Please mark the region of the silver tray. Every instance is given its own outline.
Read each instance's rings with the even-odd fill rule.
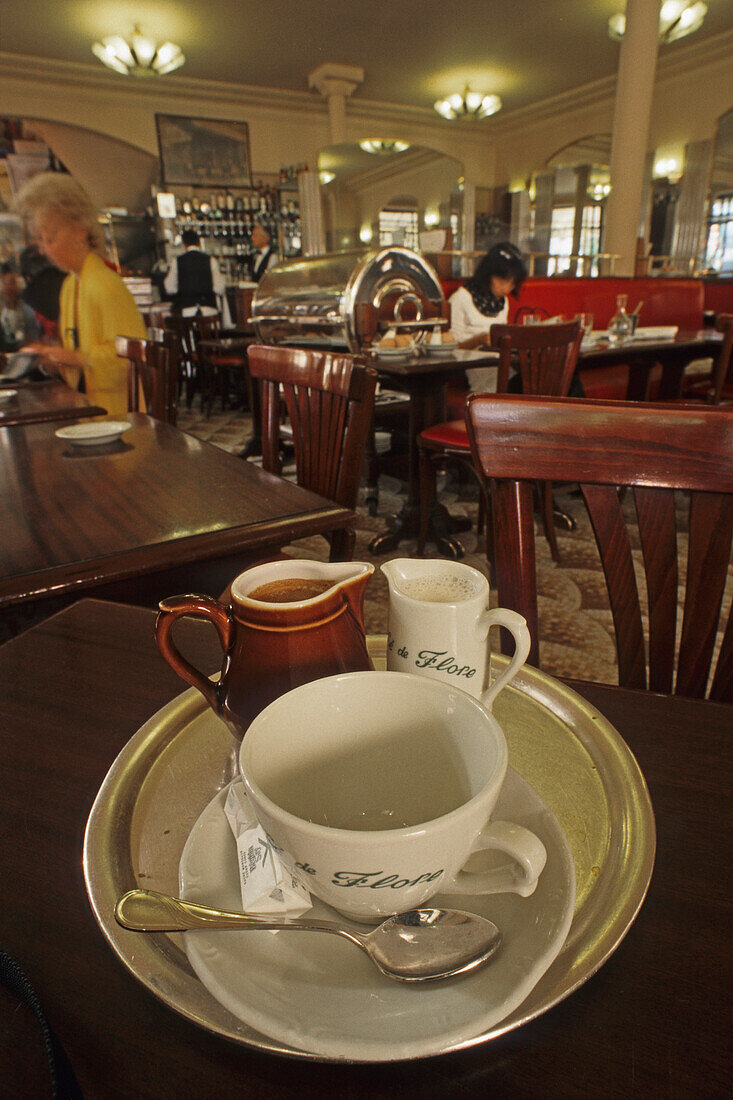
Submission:
[[[436,1053],[478,1045],[524,1024],[563,999],[595,973],[623,939],[641,906],[651,877],[655,851],[655,823],[647,787],[636,760],[617,731],[596,709],[556,679],[526,666],[496,700],[495,713],[507,736],[510,763],[551,807],[567,837],[575,863],[577,890],[573,922],[562,952],[520,1007],[491,1029]],[[215,794],[234,776],[238,746],[195,689],[188,690],[167,704],[134,735],[114,762],[98,794],[88,820],[84,844],[84,872],[89,897],[100,928],[122,962],[141,983],[173,1009],[202,1027],[250,1047],[309,1060],[329,1060],[268,1038],[237,1019],[207,992],[190,967],[179,935],[140,935],[123,930],[114,919],[114,904],[125,891],[136,886],[177,894],[179,858],[191,828]],[[370,651],[376,667],[385,667],[386,638],[369,638]],[[508,659],[495,654],[491,663],[500,670]]]

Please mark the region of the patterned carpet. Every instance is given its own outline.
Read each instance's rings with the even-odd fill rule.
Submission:
[[[560,563],[553,563],[546,540],[540,534],[537,540],[540,650],[540,666],[550,674],[617,684],[617,671],[613,625],[597,549],[581,498],[569,491],[556,491],[556,504],[576,520],[576,531],[557,531]],[[368,633],[385,633],[387,628],[388,599],[387,582],[378,565],[392,557],[415,556],[416,540],[405,540],[394,554],[381,557],[369,554],[368,545],[375,534],[383,530],[388,516],[399,511],[405,499],[403,483],[393,477],[380,478],[378,515],[370,517],[363,501],[363,488],[359,503],[355,560],[372,561],[377,568],[369,583],[365,603],[365,617]],[[250,417],[240,412],[215,412],[206,420],[194,410],[179,413],[179,428],[236,454],[251,433]],[[473,518],[473,530],[460,536],[466,550],[464,562],[486,573],[486,559],[482,542],[476,535],[477,492],[474,486],[450,482],[439,487],[441,500],[452,512]],[[325,539],[317,537],[300,541],[285,549],[295,556],[327,560],[328,549]],[[643,578],[640,549],[632,528],[632,543],[638,578]],[[730,567],[724,607],[730,608],[733,594],[733,563]],[[680,539],[680,577],[684,577],[686,537]],[[677,506],[684,515],[687,500],[681,495]],[[435,548],[428,545],[426,557],[435,556]],[[631,495],[627,493],[627,506],[632,508]]]

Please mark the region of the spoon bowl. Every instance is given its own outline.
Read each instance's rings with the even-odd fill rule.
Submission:
[[[421,908],[392,916],[368,932],[359,932],[328,921],[305,919],[276,921],[208,907],[152,891],[136,889],[125,894],[116,905],[115,916],[118,923],[129,930],[148,933],[201,930],[267,930],[324,932],[342,936],[361,948],[383,974],[396,980],[410,982],[428,981],[451,977],[471,971],[489,960],[501,944],[502,934],[494,923],[476,914],[451,909]]]

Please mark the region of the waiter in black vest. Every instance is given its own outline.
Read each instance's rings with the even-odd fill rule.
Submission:
[[[181,239],[185,249],[172,263],[164,284],[166,292],[170,295],[176,308],[184,315],[195,312],[198,308],[207,307],[214,310],[222,309],[222,318],[225,328],[229,323],[229,312],[226,297],[226,283],[215,258],[201,251],[199,234],[189,228],[183,231]]]
[[[277,262],[277,254],[271,242],[271,235],[268,229],[260,223],[256,223],[251,232],[251,240],[255,251],[251,259],[252,280],[258,283],[270,266]]]

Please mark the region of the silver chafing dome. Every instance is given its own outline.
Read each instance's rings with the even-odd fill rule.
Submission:
[[[447,308],[438,278],[433,268],[417,253],[399,246],[377,249],[348,251],[285,262],[272,267],[262,278],[253,299],[252,316],[258,338],[265,343],[315,343],[346,347],[354,354],[367,349],[375,337],[392,327],[408,331],[419,341],[428,329],[445,324]],[[424,324],[431,317],[432,325]]]

